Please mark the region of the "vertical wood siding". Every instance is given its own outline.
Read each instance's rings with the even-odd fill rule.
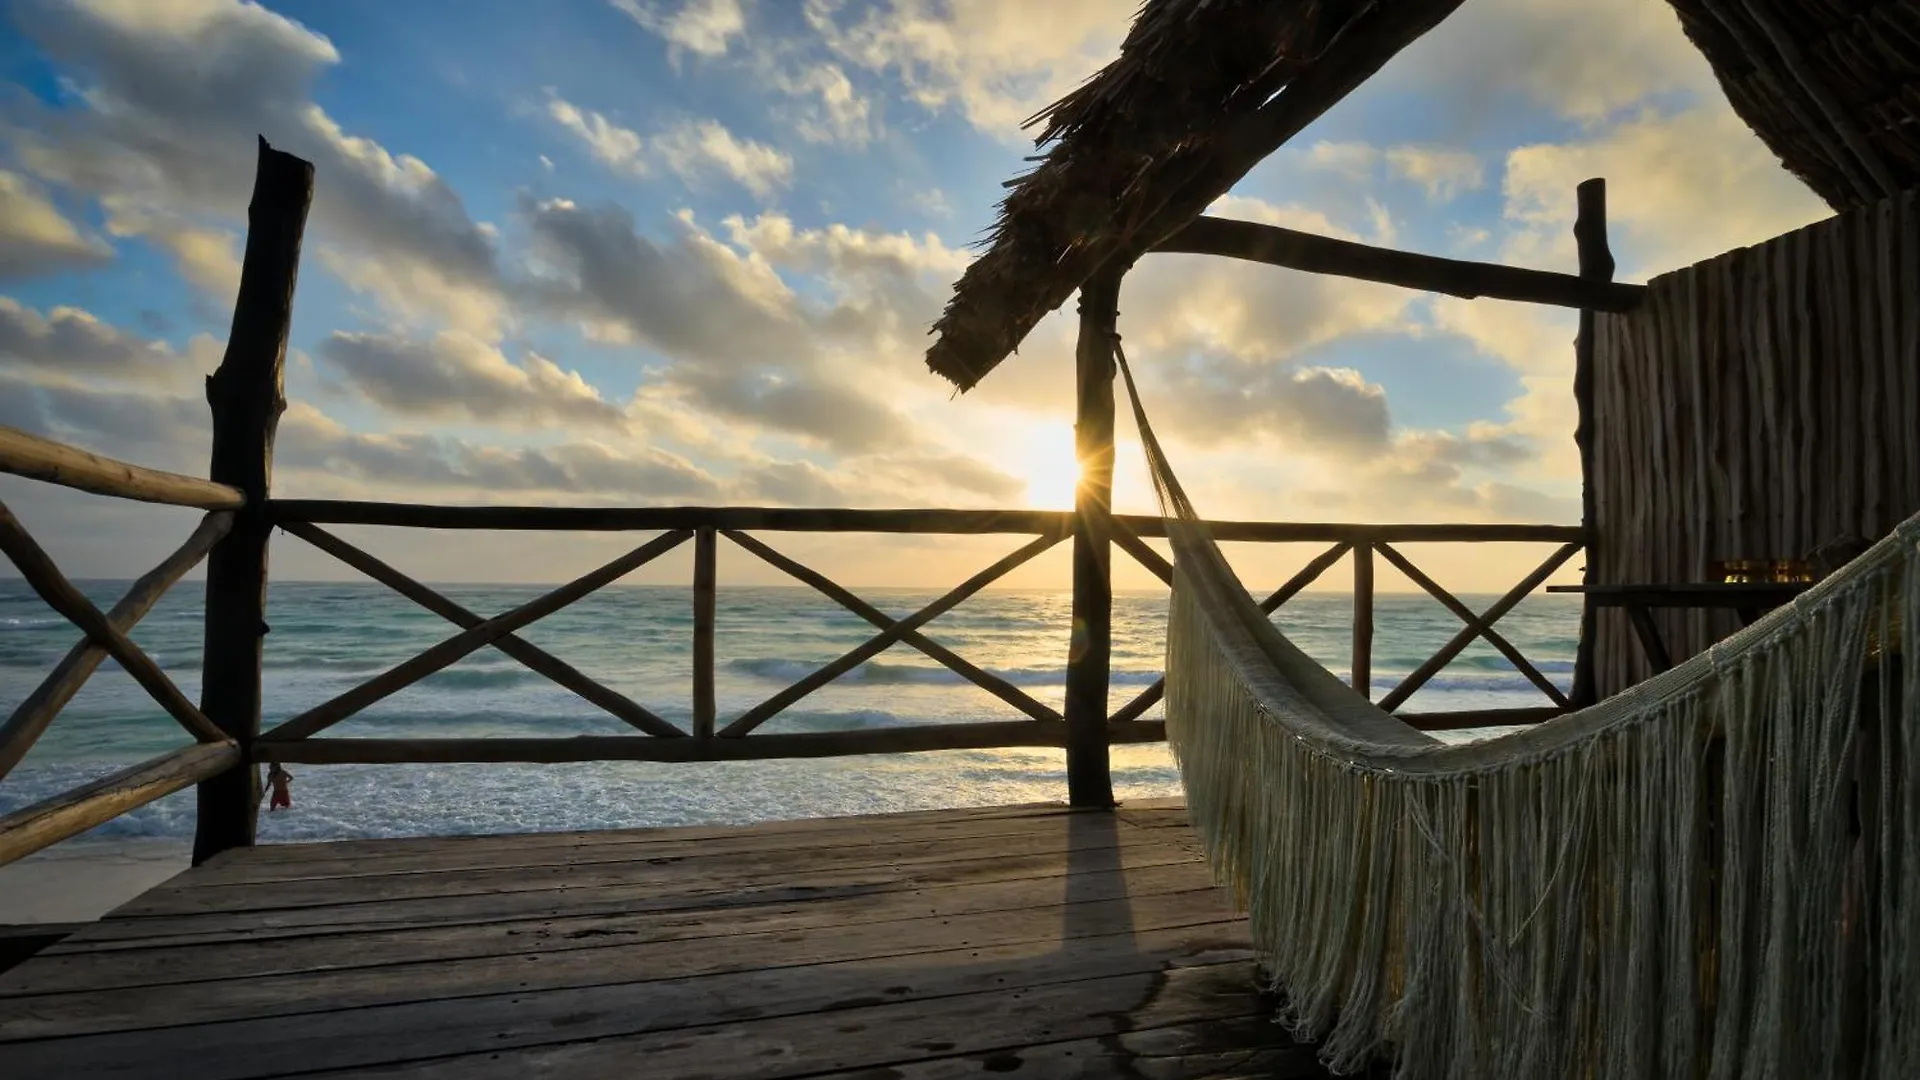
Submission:
[[[1920,508],[1920,191],[1914,191],[1657,278],[1639,310],[1596,318],[1595,467],[1599,583],[1706,581],[1711,561],[1732,558],[1797,558],[1843,536],[1876,539]],[[1600,612],[1596,678],[1601,695],[1617,692],[1647,676],[1645,656],[1622,611]],[[1676,611],[1655,613],[1675,661],[1700,651],[1739,627],[1732,612]]]

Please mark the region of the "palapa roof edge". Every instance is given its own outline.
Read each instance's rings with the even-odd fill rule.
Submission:
[[[1116,60],[1032,120],[1047,151],[1034,169],[1010,181],[984,253],[967,268],[934,328],[927,366],[965,392],[1007,357],[1042,319],[1105,265],[1126,265],[1197,216],[1263,158],[1459,6],[1462,0],[1145,0]],[[1690,40],[1707,57],[1736,112],[1795,174],[1837,209],[1856,207],[1920,184],[1920,0],[1670,0]]]

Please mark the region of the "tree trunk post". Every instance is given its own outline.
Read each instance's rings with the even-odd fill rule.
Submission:
[[[1580,310],[1575,362],[1574,389],[1577,417],[1575,437],[1581,468],[1581,524],[1584,548],[1583,585],[1596,584],[1599,537],[1597,493],[1595,487],[1594,309],[1584,308]],[[1579,276],[1597,282],[1611,282],[1616,266],[1608,245],[1605,179],[1596,178],[1584,181],[1577,187],[1577,214],[1574,231],[1578,248]],[[1596,679],[1597,610],[1590,597],[1584,597],[1571,698],[1574,708],[1582,708],[1599,700]]]
[[[260,788],[252,752],[261,717],[261,675],[270,523],[267,505],[275,431],[284,406],[283,370],[304,227],[314,188],[313,164],[272,148],[261,138],[242,275],[227,348],[217,371],[206,380],[212,423],[210,479],[239,488],[247,498],[230,532],[208,555],[201,711],[241,745],[242,763],[200,783],[193,860],[195,865],[229,848],[251,845],[255,839]]]
[[[696,738],[707,739],[714,737],[716,716],[715,669],[715,637],[717,586],[717,531],[710,527],[696,529],[693,580],[693,638],[692,733]]]
[[[1076,452],[1081,470],[1076,490],[1072,563],[1073,571],[1072,623],[1065,695],[1066,751],[1070,804],[1077,807],[1112,807],[1113,803],[1107,731],[1111,644],[1110,514],[1114,456],[1115,400],[1114,342],[1121,271],[1108,270],[1089,280],[1081,289],[1077,366]]]

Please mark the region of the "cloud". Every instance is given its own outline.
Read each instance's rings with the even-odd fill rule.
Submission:
[[[513,447],[479,444],[443,435],[362,433],[349,430],[309,405],[295,402],[281,419],[276,464],[352,479],[384,489],[424,488],[458,492],[468,497],[500,492],[604,496],[637,504],[711,498],[722,488],[712,475],[683,459],[658,449],[625,450],[597,442],[579,441],[541,447]]]
[[[97,237],[89,236],[60,212],[37,185],[16,173],[0,169],[0,279],[22,277],[101,262],[112,257],[113,249]]]
[[[732,40],[744,33],[746,22],[742,0],[687,0],[676,8],[670,10],[664,5],[646,0],[610,0],[613,7],[627,15],[640,25],[666,40],[675,54],[683,51],[706,57],[720,56],[726,53]]]
[[[511,428],[584,427],[624,428],[624,415],[576,372],[566,370],[532,351],[517,365],[488,343],[456,332],[443,332],[425,341],[396,336],[336,331],[318,346],[319,356],[344,375],[358,393],[391,413],[420,418],[478,421]]]
[[[1677,113],[1646,110],[1593,136],[1562,143],[1520,146],[1508,154],[1503,185],[1505,219],[1511,229],[1504,253],[1512,261],[1564,270],[1576,264],[1577,254],[1571,233],[1577,184],[1590,177],[1608,177],[1609,226],[1622,277],[1642,277],[1687,265],[1725,251],[1784,233],[1832,215],[1830,208],[1787,171],[1720,98]]]
[[[1380,450],[1389,444],[1390,420],[1384,390],[1352,369],[1246,362],[1215,354],[1206,354],[1156,366],[1155,412],[1169,432],[1198,447],[1272,439],[1295,451],[1345,458]]]
[[[470,323],[493,312],[498,286],[493,239],[444,180],[417,157],[393,154],[371,139],[348,133],[311,99],[312,84],[341,58],[329,39],[263,7],[234,0],[179,0],[161,5],[79,0],[73,4],[31,6],[18,15],[19,24],[52,58],[75,72],[77,104],[64,108],[19,105],[12,133],[18,162],[38,177],[112,202],[122,216],[145,210],[163,220],[238,221],[248,203],[254,174],[255,134],[264,133],[276,146],[314,162],[319,176],[308,237],[344,281],[411,315],[430,315]]]
[[[603,164],[617,170],[646,176],[649,171],[641,156],[645,144],[637,133],[613,123],[600,113],[583,110],[561,98],[549,88],[548,93],[547,112],[550,118],[582,141],[593,156]]]
[[[804,14],[822,44],[842,61],[870,72],[895,75],[909,99],[930,111],[955,107],[976,127],[1002,138],[1018,138],[1022,121],[1081,82],[1111,59],[1138,9],[1137,0],[967,0],[961,3],[939,3],[934,0],[899,0],[857,7],[838,0],[808,0]]]
[[[641,178],[650,177],[663,167],[679,178],[690,188],[697,189],[714,176],[730,179],[763,199],[792,181],[793,163],[791,157],[765,144],[736,136],[715,120],[685,120],[648,139],[594,111],[582,109],[548,90],[547,113],[552,120],[580,140],[597,160],[618,173]]]
[[[870,373],[878,355],[909,334],[918,339],[940,303],[929,269],[957,258],[937,243],[847,229],[797,230],[781,215],[728,219],[730,244],[701,228],[688,213],[675,218],[672,235],[660,241],[640,234],[629,212],[614,205],[584,207],[564,200],[528,201],[521,207],[533,244],[533,264],[524,289],[530,303],[558,317],[575,319],[590,337],[609,343],[641,343],[668,359],[651,392],[657,400],[757,423],[842,450],[866,450],[891,442],[904,447],[916,441],[903,417],[875,391],[891,377]],[[802,300],[780,276],[780,269],[808,271],[829,300]]]
[[[1306,167],[1334,174],[1357,184],[1371,183],[1383,168],[1390,175],[1419,185],[1432,203],[1444,203],[1483,185],[1484,177],[1478,157],[1468,151],[1443,146],[1400,144],[1382,148],[1363,142],[1320,141],[1312,145],[1301,158]]]
[[[762,143],[737,137],[717,121],[705,119],[677,124],[655,138],[654,144],[662,162],[690,187],[698,187],[703,180],[716,175],[731,179],[763,199],[791,182],[793,169],[792,157]]]
[[[1456,125],[1483,121],[1515,95],[1566,118],[1592,123],[1660,95],[1675,94],[1696,98],[1719,96],[1710,66],[1686,38],[1670,5],[1664,0],[1475,0],[1411,46],[1382,73],[1383,82],[1441,100],[1445,107],[1440,114]]]
[[[1410,145],[1397,145],[1385,150],[1386,162],[1394,174],[1418,184],[1425,190],[1431,202],[1443,203],[1482,186],[1484,178],[1479,159],[1470,152],[1451,148]]]
[[[60,306],[43,313],[0,295],[0,368],[10,369],[40,382],[81,382],[102,379],[157,384],[178,381],[187,370],[181,358],[163,345],[127,334],[79,308]]]
[[[237,235],[230,230],[199,225],[184,217],[157,211],[147,207],[125,205],[123,200],[110,197],[103,201],[108,209],[107,229],[116,236],[145,238],[170,255],[183,277],[209,297],[230,303],[237,294],[242,268]]]
[[[857,89],[841,65],[831,62],[794,59],[778,47],[768,46],[756,50],[752,64],[762,83],[793,100],[775,107],[775,116],[807,141],[859,147],[879,136],[881,126],[874,101]]]

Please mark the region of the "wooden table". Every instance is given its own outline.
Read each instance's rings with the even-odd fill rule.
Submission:
[[[1624,608],[1656,675],[1674,666],[1667,648],[1650,611],[1656,607],[1736,610],[1744,625],[1749,625],[1770,610],[1786,604],[1810,587],[1810,583],[1660,583],[1656,584],[1626,584],[1549,586],[1547,592],[1584,594],[1594,606]]]

